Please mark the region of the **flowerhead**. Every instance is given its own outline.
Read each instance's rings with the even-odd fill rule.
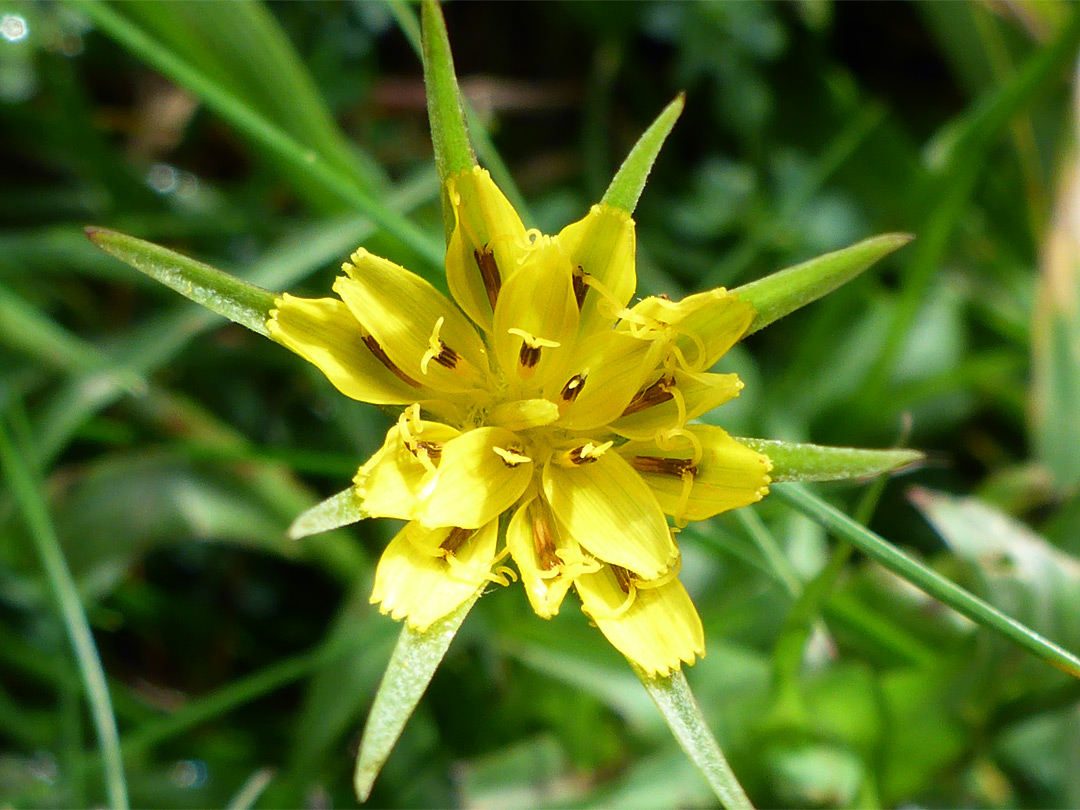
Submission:
[[[680,557],[674,534],[682,525],[760,500],[768,491],[770,461],[716,427],[692,421],[738,394],[742,384],[734,374],[712,373],[716,361],[748,330],[754,310],[721,288],[674,301],[652,296],[632,304],[636,284],[634,223],[628,212],[602,203],[553,237],[528,229],[484,169],[474,168],[450,175],[446,189],[455,219],[445,258],[450,298],[405,268],[359,249],[334,284],[335,297],[316,299],[281,296],[266,326],[272,337],[318,367],[342,394],[401,412],[379,451],[358,471],[353,484],[363,517],[390,517],[408,521],[384,552],[377,567],[372,603],[421,632],[492,583],[505,585],[519,576],[534,611],[546,619],[556,614],[571,589],[576,591],[583,609],[616,648],[651,675],[665,675],[704,654],[704,630],[679,576]]]

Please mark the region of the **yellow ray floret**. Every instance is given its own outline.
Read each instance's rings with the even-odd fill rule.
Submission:
[[[580,576],[575,583],[585,611],[614,646],[652,676],[664,676],[679,668],[681,663],[692,664],[697,657],[704,655],[704,635],[700,618],[687,592],[674,575],[655,582],[640,581],[629,572],[607,565],[600,572]]]

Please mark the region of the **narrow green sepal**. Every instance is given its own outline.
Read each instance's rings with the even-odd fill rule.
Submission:
[[[827,446],[750,438],[736,438],[737,441],[768,457],[773,465],[770,475],[773,482],[847,480],[872,476],[905,468],[924,459],[924,454],[918,451],[903,449],[880,450]]]
[[[729,810],[753,810],[753,806],[727,761],[690,689],[683,672],[678,670],[665,677],[651,677],[631,661],[633,669],[661,713],[679,744],[705,777],[723,807]]]
[[[617,208],[633,213],[658,154],[684,107],[685,95],[681,92],[661,113],[640,138],[630,152],[617,172],[603,197],[602,202]]]
[[[747,332],[751,334],[798,309],[820,298],[852,280],[881,259],[912,241],[915,237],[911,234],[896,233],[877,236],[780,271],[730,291],[754,307],[756,315]]]
[[[406,624],[403,628],[377,691],[363,732],[354,775],[354,791],[361,802],[366,801],[376,778],[465,618],[483,591],[481,586],[474,595],[446,617],[436,622],[423,633],[416,632]]]
[[[446,189],[446,177],[478,165],[468,134],[464,112],[464,107],[456,77],[448,35],[441,9],[435,0],[424,0],[421,10],[423,70],[433,149],[440,186],[445,228],[448,240],[454,224],[453,215]]]
[[[270,311],[275,305],[275,294],[196,260],[150,242],[104,228],[88,227],[84,230],[92,242],[106,252],[204,307],[264,336],[268,335],[266,324]]]
[[[370,516],[363,510],[363,502],[355,487],[351,487],[322,501],[299,515],[288,528],[288,538],[295,540],[321,533],[355,523]]]

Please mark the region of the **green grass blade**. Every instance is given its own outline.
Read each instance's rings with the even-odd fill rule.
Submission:
[[[921,452],[901,449],[879,450],[827,446],[751,438],[737,438],[739,442],[767,456],[774,465],[769,475],[774,483],[789,481],[815,481],[848,480],[878,475],[913,465],[925,457]]]
[[[666,677],[652,678],[633,664],[633,668],[667,723],[679,744],[703,774],[724,808],[728,810],[752,810],[753,806],[729,765],[713,734],[709,728],[681,669]]]
[[[757,312],[747,332],[751,334],[802,307],[826,295],[859,275],[878,261],[911,241],[914,237],[909,234],[885,234],[862,241],[843,249],[826,254],[733,289],[732,293],[751,304]]]
[[[115,718],[104,673],[85,611],[73,578],[65,560],[45,503],[23,454],[17,450],[2,419],[0,419],[0,463],[29,528],[36,550],[46,574],[51,592],[58,605],[64,626],[73,648],[89,705],[105,772],[105,781],[109,804],[117,810],[125,810],[129,806],[126,783]]]
[[[878,391],[892,371],[942,261],[956,227],[967,210],[971,194],[987,165],[987,155],[1009,125],[1041,93],[1060,80],[1060,76],[1076,61],[1076,49],[1080,43],[1080,9],[1070,7],[1071,16],[1052,42],[1038,48],[1004,85],[996,88],[932,140],[927,152],[931,173],[924,196],[927,216],[919,230],[920,238],[904,270],[903,283],[885,342],[863,387],[865,391]]]
[[[87,371],[99,368],[102,360],[95,351],[39,310],[5,287],[0,286],[0,342],[35,359],[47,367],[65,369],[72,368]]]
[[[252,773],[226,807],[226,810],[250,810],[260,798],[275,776],[275,771],[271,768],[262,768]]]
[[[482,587],[468,600],[446,617],[435,623],[425,633],[418,633],[404,625],[376,694],[365,727],[356,764],[354,787],[360,801],[366,801],[376,778],[465,618],[481,594]]]
[[[620,167],[603,197],[602,202],[617,208],[633,213],[654,163],[665,141],[683,110],[685,98],[682,93],[670,102],[640,138]]]
[[[421,231],[403,216],[377,200],[315,150],[307,147],[193,66],[176,56],[122,16],[98,0],[82,0],[76,5],[111,37],[150,65],[193,92],[243,134],[297,171],[319,183],[343,202],[368,217],[390,234],[437,266],[441,266],[444,258],[444,246]]]
[[[266,323],[275,300],[273,293],[171,250],[137,238],[106,229],[90,227],[86,229],[87,235],[98,247],[191,300],[228,319],[267,337]]]
[[[1080,659],[1024,625],[1018,622],[901,551],[884,539],[825,502],[798,484],[786,484],[774,488],[773,492],[778,498],[838,536],[846,540],[886,568],[981,626],[991,629],[1034,655],[1073,677],[1080,678]]]
[[[373,194],[386,182],[372,157],[358,152],[340,130],[303,61],[269,9],[260,0],[237,0],[227,3],[186,2],[182,3],[132,2],[113,3],[111,8],[147,33],[162,46],[234,94],[301,143],[307,144],[345,175]],[[304,193],[323,207],[328,201],[340,210],[340,202],[327,197],[325,191],[311,186],[302,174],[294,178]]]

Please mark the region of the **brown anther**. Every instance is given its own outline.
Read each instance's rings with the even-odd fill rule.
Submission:
[[[475,530],[456,527],[452,527],[439,548],[451,554],[455,554],[465,541],[471,537]]]
[[[405,383],[415,387],[420,387],[420,383],[412,379],[393,363],[372,335],[369,334],[362,337],[364,343],[376,359],[380,361],[383,365],[397,377]]]
[[[584,385],[586,378],[586,374],[577,374],[570,378],[560,392],[560,397],[565,403],[569,404],[576,400]]]
[[[636,456],[629,459],[631,466],[639,472],[665,475],[682,478],[688,475],[692,477],[697,475],[697,468],[690,459],[667,458],[651,456]]]
[[[498,295],[501,289],[501,275],[493,252],[486,246],[482,249],[474,249],[474,254],[492,310],[494,310]]]
[[[443,445],[442,443],[429,441],[414,441],[406,443],[406,446],[414,456],[419,456],[420,451],[423,451],[431,461],[436,462],[441,458]]]
[[[598,456],[585,453],[588,446],[584,445],[571,450],[568,455],[569,460],[576,466],[580,466],[586,464],[598,461]]]
[[[447,369],[452,370],[456,367],[461,357],[453,350],[440,342],[439,344],[440,348],[439,352],[432,358],[435,362]]]
[[[611,564],[611,569],[620,588],[625,594],[629,594],[630,590],[634,583],[634,575],[627,569],[617,565]]]
[[[522,368],[526,369],[530,369],[534,367],[539,363],[541,352],[541,347],[537,346],[530,346],[528,342],[523,342],[519,352],[519,363]]]
[[[585,279],[589,275],[583,271],[583,267],[579,265],[574,268],[572,275],[572,281],[574,294],[577,306],[580,312],[588,289]]]
[[[669,389],[673,382],[664,377],[662,377],[649,386],[639,392],[631,401],[621,415],[626,416],[636,413],[674,398]]]
[[[533,503],[529,508],[533,532],[535,550],[542,570],[549,571],[555,568],[560,562],[556,554],[556,530],[544,508]]]

